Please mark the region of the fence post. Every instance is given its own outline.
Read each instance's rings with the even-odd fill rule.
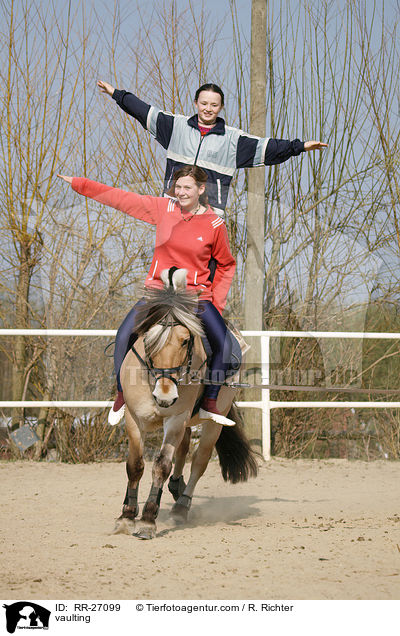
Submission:
[[[262,452],[263,456],[266,461],[270,460],[271,456],[271,427],[270,416],[271,412],[270,403],[270,389],[262,389]],[[263,334],[261,336],[261,376],[262,384],[270,384],[270,337]]]

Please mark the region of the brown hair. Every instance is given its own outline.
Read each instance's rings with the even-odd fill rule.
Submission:
[[[182,177],[189,176],[193,178],[197,185],[199,187],[206,184],[208,177],[207,173],[201,168],[195,165],[185,165],[177,170],[173,173],[171,186],[167,193],[170,197],[175,197],[175,186],[178,179]],[[208,200],[207,191],[205,190],[203,194],[200,195],[199,200],[200,204],[207,207],[209,205]]]
[[[211,91],[216,93],[220,95],[221,99],[221,105],[223,108],[224,104],[224,94],[221,88],[215,84],[211,83],[206,83],[199,87],[196,92],[194,101],[197,102],[199,98],[200,93],[203,91]]]

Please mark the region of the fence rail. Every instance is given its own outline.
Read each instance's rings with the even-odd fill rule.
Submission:
[[[262,389],[262,398],[258,401],[241,401],[236,404],[241,408],[259,408],[262,413],[262,453],[265,460],[270,460],[271,440],[271,410],[277,408],[400,408],[400,402],[378,402],[368,401],[364,402],[308,401],[280,401],[270,400],[270,389]],[[261,338],[261,384],[270,384],[270,338],[310,338],[321,339],[328,338],[351,339],[400,339],[400,333],[358,332],[282,331],[253,331],[245,330],[241,332],[244,337],[257,336]],[[84,337],[111,337],[116,336],[117,330],[63,329],[0,329],[0,336]],[[0,401],[0,408],[34,408],[43,407],[74,408],[106,408],[112,405],[112,401],[58,401]]]

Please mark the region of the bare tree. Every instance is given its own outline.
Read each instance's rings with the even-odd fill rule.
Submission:
[[[143,193],[159,194],[163,158],[151,141],[128,120],[104,105],[95,85],[99,76],[96,59],[122,74],[133,70],[118,66],[118,50],[125,44],[118,4],[112,15],[112,28],[107,30],[97,12],[86,10],[85,3],[68,5],[58,12],[49,13],[39,2],[25,5],[2,3],[2,20],[8,26],[7,48],[3,49],[1,142],[2,161],[6,168],[0,179],[0,194],[3,204],[0,214],[2,241],[8,248],[3,252],[1,290],[4,301],[1,319],[4,326],[91,327],[117,327],[137,296],[151,255],[154,236],[151,229],[86,200],[79,200],[55,178],[56,172],[88,176]],[[128,83],[138,93],[151,82],[152,98],[162,106],[187,109],[192,99],[192,87],[205,77],[218,25],[208,26],[204,11],[194,20],[194,8],[190,5],[182,14],[174,2],[157,11],[157,18],[136,13],[141,25],[132,55],[134,62],[134,85]],[[111,391],[110,371],[104,376],[102,359],[104,343],[24,338],[16,339],[14,348],[3,347],[14,368],[11,396],[15,400],[28,396],[46,399],[109,396]],[[149,47],[150,30],[164,39],[165,48]],[[91,366],[103,371],[94,378],[83,372]],[[99,38],[88,37],[94,30],[98,27]],[[45,426],[38,432],[45,438]]]
[[[54,195],[54,176],[62,156],[71,151],[71,144],[67,129],[76,111],[76,82],[68,86],[67,68],[69,63],[71,4],[68,9],[64,37],[60,37],[55,48],[51,38],[59,27],[56,14],[51,15],[39,5],[22,5],[13,1],[1,3],[2,21],[8,28],[3,35],[3,62],[1,68],[1,124],[2,130],[0,151],[3,169],[0,181],[0,195],[1,203],[0,220],[2,232],[8,235],[12,247],[7,260],[16,264],[7,283],[2,283],[3,291],[14,297],[14,316],[11,322],[16,328],[25,328],[30,325],[32,311],[30,293],[33,274],[40,264],[43,252],[43,242],[41,228],[45,215],[46,207]],[[15,342],[12,353],[13,370],[12,387],[13,400],[21,399],[26,391],[28,375],[32,368],[32,363],[40,353],[36,346],[28,358],[25,338],[19,337]],[[2,316],[4,323],[8,322],[8,317]]]

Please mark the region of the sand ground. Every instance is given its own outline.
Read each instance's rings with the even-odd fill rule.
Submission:
[[[351,462],[344,460],[274,460],[260,466],[260,475],[246,484],[232,485],[223,482],[217,461],[211,462],[196,491],[188,526],[174,526],[169,519],[172,497],[165,488],[158,523],[157,538],[144,542],[132,536],[110,534],[120,510],[126,484],[124,463],[104,463],[85,465],[71,465],[55,463],[0,462],[2,531],[0,541],[1,571],[0,596],[4,599],[176,599],[400,599],[400,462]],[[147,464],[139,501],[144,502],[150,484],[151,467]]]

